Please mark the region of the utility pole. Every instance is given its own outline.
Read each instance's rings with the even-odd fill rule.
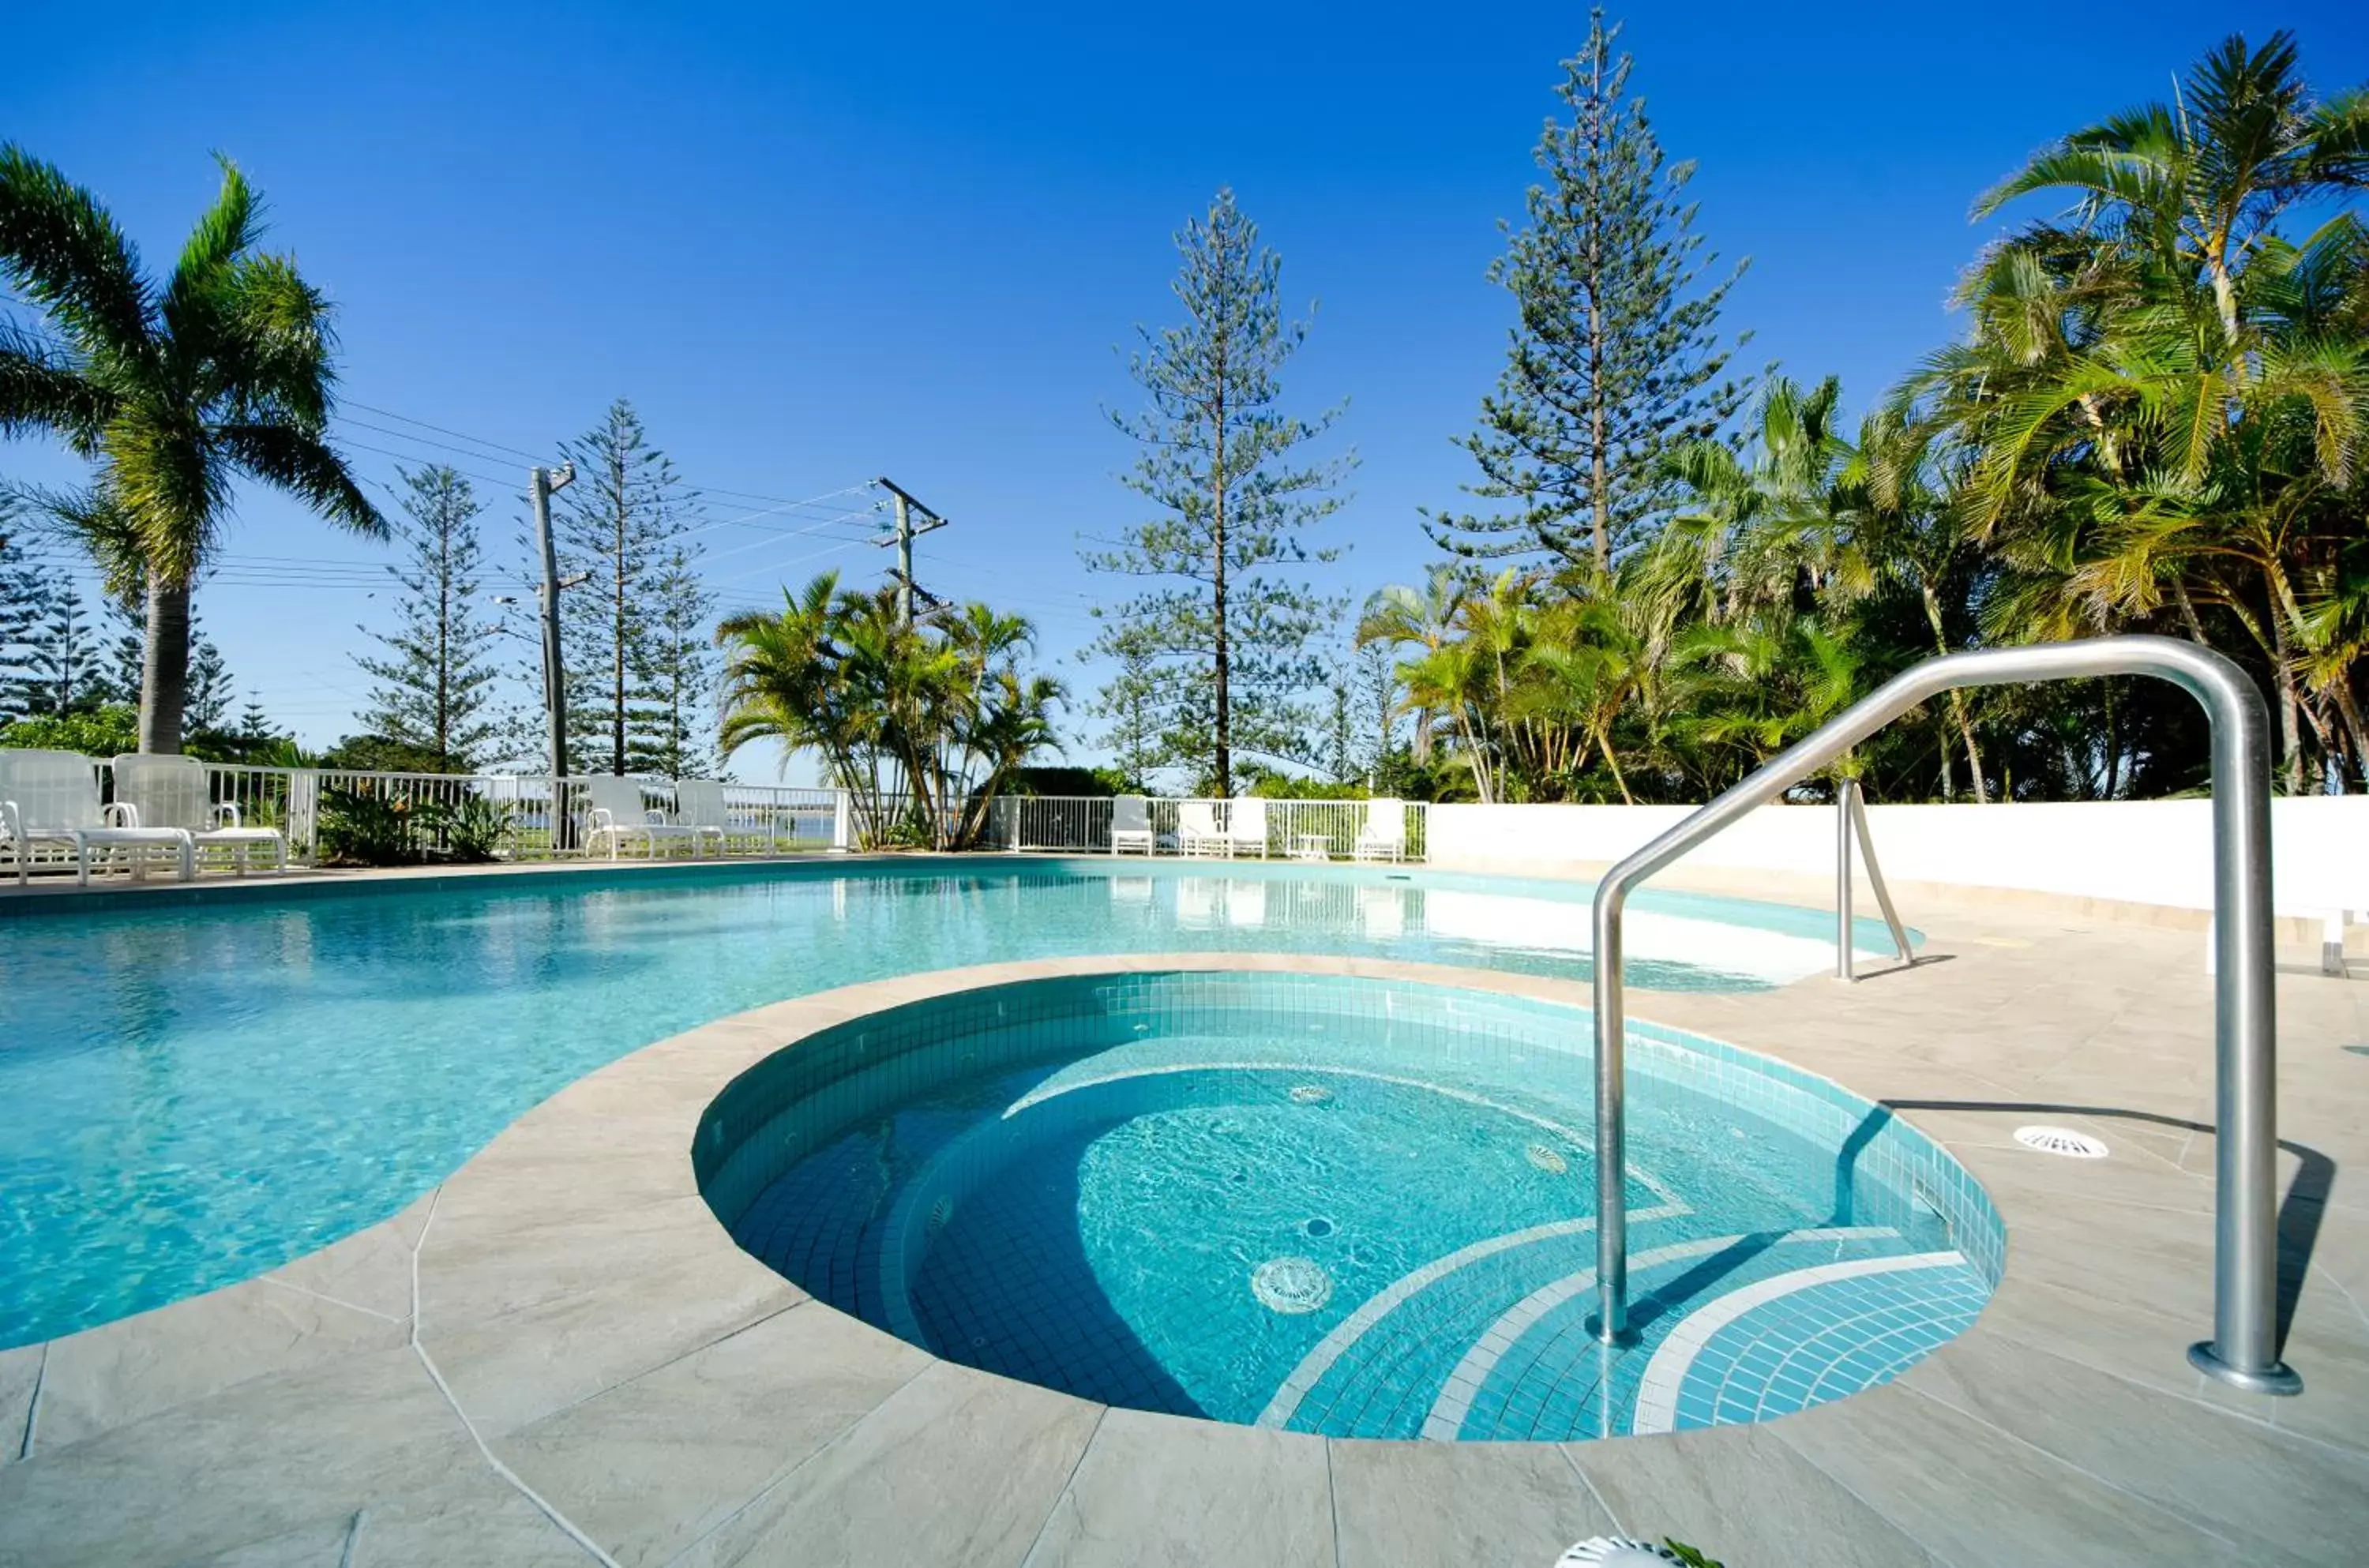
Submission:
[[[558,795],[568,768],[564,665],[561,644],[559,596],[563,584],[558,575],[555,540],[549,517],[549,495],[574,481],[571,463],[555,472],[537,466],[530,470],[531,502],[543,567],[540,600],[544,692],[547,723],[549,763],[554,782],[553,825],[555,848],[564,847],[566,813]]]
[[[885,546],[892,544],[898,552],[895,575],[898,588],[898,601],[899,624],[911,625],[913,618],[914,582],[912,562],[912,542],[916,537],[946,525],[947,520],[884,476],[875,482],[892,496],[895,521],[892,537],[876,542]],[[922,520],[917,526],[914,521],[916,514]]]

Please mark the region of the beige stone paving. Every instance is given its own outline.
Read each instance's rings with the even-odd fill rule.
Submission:
[[[738,1250],[696,1196],[686,1154],[700,1111],[732,1073],[802,1034],[887,1001],[1025,975],[1160,967],[1287,968],[1440,979],[1585,1001],[1572,983],[1363,960],[1216,955],[1036,963],[888,982],[768,1007],[632,1054],[534,1108],[413,1209],[262,1278],[0,1358],[0,1564],[775,1563],[1544,1564],[1574,1539],[1606,1528],[1691,1539],[1740,1568],[1759,1564],[2360,1563],[2369,1513],[2369,985],[2291,973],[2280,980],[2283,1173],[2326,1187],[2319,1204],[2290,1200],[2283,1221],[2314,1244],[2286,1345],[2306,1392],[2284,1402],[2233,1393],[2189,1370],[2182,1353],[2210,1322],[2210,990],[2194,933],[1972,900],[1914,908],[1933,960],[1848,988],[1823,979],[1750,996],[1634,992],[1632,1013],[1779,1055],[1898,1106],[1983,1178],[2010,1228],[2006,1279],[1976,1326],[1888,1386],[1762,1426],[1565,1446],[1337,1442],[1108,1409],[936,1360],[814,1301]],[[2083,1127],[2113,1146],[2106,1162],[2050,1161],[2012,1144],[2013,1127],[2038,1119]]]

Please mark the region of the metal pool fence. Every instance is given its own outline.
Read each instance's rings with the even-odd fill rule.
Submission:
[[[1211,853],[1266,857],[1323,860],[1355,858],[1364,843],[1368,854],[1387,853],[1389,812],[1394,805],[1401,813],[1402,859],[1423,860],[1426,853],[1427,807],[1425,803],[1362,800],[1234,800],[1208,797],[1148,797],[1149,817],[1156,852],[1191,853],[1211,840]],[[994,802],[989,836],[991,846],[1010,851],[1109,852],[1116,802],[1106,797],[1012,796]],[[1252,823],[1254,814],[1264,816],[1263,832]]]
[[[339,850],[370,850],[369,859],[427,864],[460,860],[531,861],[582,853],[590,833],[593,779],[495,773],[451,774],[207,764],[210,794],[217,807],[235,807],[243,825],[278,829],[288,838],[291,859],[312,864]],[[773,854],[847,847],[847,815],[841,791],[726,783],[705,802],[680,796],[673,780],[635,780],[643,808],[672,821],[716,830],[703,841],[730,853]],[[94,760],[104,792],[114,797],[108,762]],[[637,853],[629,838],[624,853]]]
[[[592,778],[506,773],[450,774],[209,763],[209,794],[217,807],[234,807],[242,825],[277,829],[287,837],[291,862],[312,864],[340,855],[383,864],[534,861],[585,854],[592,826]],[[1394,841],[1406,860],[1425,859],[1428,809],[1420,802],[1148,798],[1155,853],[1325,860],[1390,854]],[[640,805],[670,823],[704,828],[703,848],[763,855],[859,848],[857,822],[897,818],[898,803],[879,801],[868,815],[848,790],[727,783],[679,788],[675,781],[638,779]],[[1108,853],[1116,802],[1106,796],[1004,796],[992,803],[982,851]],[[109,762],[94,758],[91,764],[106,798],[115,794]],[[37,846],[34,866],[71,863]],[[624,853],[641,853],[629,836]]]

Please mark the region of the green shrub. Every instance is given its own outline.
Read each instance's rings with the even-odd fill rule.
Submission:
[[[0,730],[0,747],[65,750],[100,759],[138,751],[138,714],[130,705],[108,704],[82,712],[22,718]]]
[[[495,860],[511,828],[511,806],[471,795],[453,803],[426,802],[414,813],[419,831],[434,840],[428,852],[430,858],[452,864],[482,864]]]
[[[385,798],[349,788],[331,787],[322,791],[318,831],[318,853],[324,864],[381,866],[418,864],[422,858],[418,846],[416,815],[409,801],[402,797]]]

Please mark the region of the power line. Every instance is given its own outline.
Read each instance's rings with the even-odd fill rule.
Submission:
[[[544,464],[548,454],[543,456],[474,435],[454,430],[352,399],[342,399],[343,406],[356,408],[406,424],[411,425],[486,448],[492,452],[518,457],[531,464]]]
[[[449,442],[414,434],[409,431],[342,417],[338,419],[341,428],[369,430],[383,436],[436,448],[480,461],[500,461],[499,454],[484,452]]]
[[[418,464],[422,459],[419,453],[399,452],[349,440],[343,443],[359,451],[370,452],[404,462]],[[454,469],[453,473],[486,483],[509,487],[516,484],[515,479],[499,477],[466,470]]]

